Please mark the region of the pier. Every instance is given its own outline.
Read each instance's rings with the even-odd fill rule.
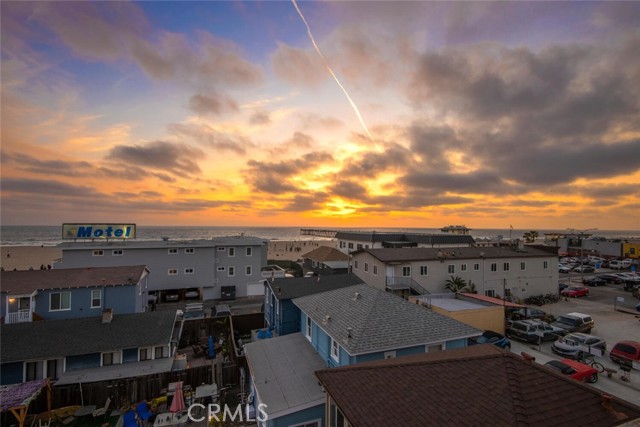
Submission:
[[[302,228],[304,229],[300,229],[300,234],[303,235],[320,237],[331,238],[335,238],[337,231],[338,230],[318,229],[314,229]]]

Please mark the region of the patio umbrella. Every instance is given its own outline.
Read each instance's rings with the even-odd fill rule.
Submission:
[[[181,381],[177,383],[176,382],[176,386],[172,402],[170,408],[170,412],[175,413],[180,412],[186,409],[182,387],[182,381]]]
[[[212,336],[209,336],[208,341],[208,355],[210,359],[213,359],[215,356],[215,351],[214,347],[213,338]]]

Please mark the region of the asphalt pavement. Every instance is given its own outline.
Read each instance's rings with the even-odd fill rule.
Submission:
[[[611,349],[616,343],[622,340],[629,340],[640,341],[640,313],[636,314],[615,310],[622,305],[632,307],[639,302],[630,293],[623,290],[621,285],[609,285],[597,287],[590,287],[589,297],[562,299],[557,303],[543,305],[539,308],[555,316],[573,312],[590,314],[596,323],[591,333],[606,340],[607,344],[607,349]],[[610,360],[607,352],[603,357],[595,358],[607,368],[618,370],[609,379],[606,372],[599,375],[599,381],[592,386],[607,393],[640,406],[640,370],[633,370],[626,375],[630,378],[628,382],[621,379],[623,372],[618,365]],[[550,360],[560,360],[564,358],[555,354],[551,351],[551,342],[544,342],[539,346],[512,340],[511,350],[519,354],[523,351],[535,357],[537,363],[543,364]],[[581,277],[576,277],[574,285],[579,281]],[[619,297],[624,298],[624,302],[620,302]]]

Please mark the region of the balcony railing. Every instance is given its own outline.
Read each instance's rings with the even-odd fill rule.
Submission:
[[[420,295],[428,294],[431,293],[410,277],[398,277],[386,276],[386,288],[390,290],[396,290],[411,289]]]
[[[13,312],[7,313],[5,319],[5,323],[9,324],[18,323],[32,322],[33,318],[31,310],[20,310],[17,312]]]

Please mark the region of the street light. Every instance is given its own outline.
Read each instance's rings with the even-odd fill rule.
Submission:
[[[567,230],[580,235],[580,251],[581,275],[581,279],[582,283],[584,283],[583,256],[583,237],[585,233],[592,231],[598,230],[598,228],[593,228],[582,230],[580,230],[572,228],[567,228]]]

